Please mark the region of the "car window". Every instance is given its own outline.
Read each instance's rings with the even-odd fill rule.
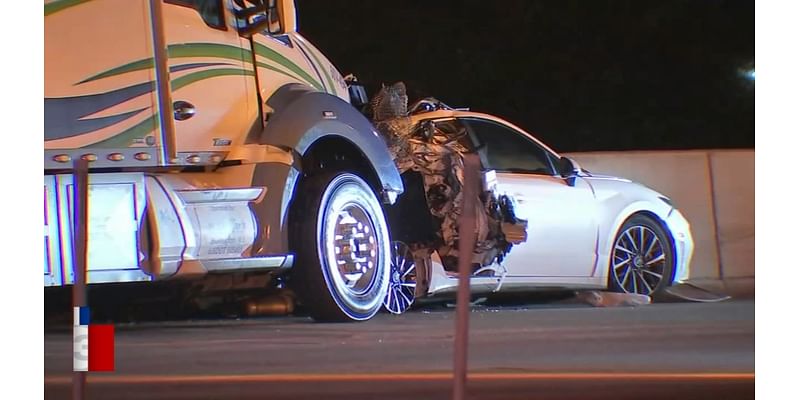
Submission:
[[[477,141],[478,151],[482,154],[482,158],[489,168],[500,171],[519,172],[547,175],[554,175],[554,169],[548,157],[548,152],[538,144],[519,132],[504,125],[491,121],[479,119],[464,119],[463,121],[468,125]]]
[[[218,29],[225,29],[224,17],[223,15],[222,0],[166,0],[166,3],[172,4],[195,9],[206,24],[211,27]]]

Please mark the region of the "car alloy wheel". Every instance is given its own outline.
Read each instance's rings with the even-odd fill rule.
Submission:
[[[406,244],[400,241],[394,241],[391,245],[391,255],[389,281],[389,287],[384,302],[384,306],[389,313],[397,314],[401,314],[408,310],[412,305],[414,301],[417,282],[417,273],[414,258],[412,252]]]
[[[612,253],[610,270],[611,270],[612,287],[622,292],[652,295],[668,285],[671,278],[672,264],[673,260],[671,247],[663,230],[647,217],[636,216],[624,225],[617,236]]]

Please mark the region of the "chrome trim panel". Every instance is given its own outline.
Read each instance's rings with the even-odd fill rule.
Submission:
[[[186,204],[213,203],[219,202],[258,201],[263,196],[266,191],[266,187],[252,187],[250,188],[237,188],[215,189],[203,189],[181,190],[176,190],[176,192],[181,199]]]
[[[229,259],[201,260],[202,265],[210,272],[238,270],[252,270],[275,269],[289,269],[291,264],[287,265],[287,260],[288,256],[263,256],[259,257],[243,258]]]
[[[266,187],[244,188],[208,188],[224,178],[222,174],[172,174],[154,175],[169,198],[181,224],[186,243],[182,256],[183,260],[236,259],[250,256],[252,245],[259,227],[250,206],[263,200]],[[200,179],[195,182],[193,175],[202,175],[204,179]],[[195,184],[203,186],[198,188]]]
[[[174,275],[180,266],[183,254],[187,244],[179,214],[175,206],[168,196],[166,190],[155,177],[147,176],[145,182],[147,191],[148,211],[147,215],[150,233],[149,254],[142,263],[142,268],[155,278],[160,279]]]
[[[130,269],[126,270],[116,270],[94,271],[89,271],[87,278],[87,283],[91,284],[108,283],[140,282],[143,281],[153,281],[152,277],[146,274],[141,269]]]
[[[257,227],[255,220],[249,206],[249,202],[241,201],[237,202],[224,202],[192,204],[186,204],[190,223],[197,238],[198,247],[195,255],[197,260],[234,258],[249,256],[248,250],[251,246],[256,235]]]

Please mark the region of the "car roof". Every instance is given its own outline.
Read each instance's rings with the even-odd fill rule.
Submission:
[[[499,124],[507,126],[524,134],[541,146],[557,156],[561,155],[539,140],[533,135],[524,129],[508,121],[493,115],[484,113],[465,110],[449,109],[441,109],[432,111],[418,113],[410,116],[412,124],[416,123],[423,120],[453,118],[473,118],[489,120]]]

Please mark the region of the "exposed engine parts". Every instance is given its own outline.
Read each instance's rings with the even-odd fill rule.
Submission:
[[[458,219],[462,212],[464,172],[463,155],[473,150],[466,131],[447,122],[437,123],[429,121],[413,124],[409,116],[418,113],[450,108],[435,99],[424,99],[414,104],[409,111],[405,85],[399,82],[389,86],[384,86],[370,103],[373,122],[385,141],[401,174],[417,173],[421,174],[427,208],[432,218],[431,230],[436,233],[428,240],[409,244],[415,251],[426,249],[428,254],[437,251],[447,271],[456,271],[458,262]],[[512,199],[505,195],[498,196],[490,185],[485,184],[479,195],[479,200],[476,204],[476,245],[472,260],[475,271],[492,271],[482,267],[501,262],[512,246],[526,240],[527,221],[519,219],[515,216]]]

